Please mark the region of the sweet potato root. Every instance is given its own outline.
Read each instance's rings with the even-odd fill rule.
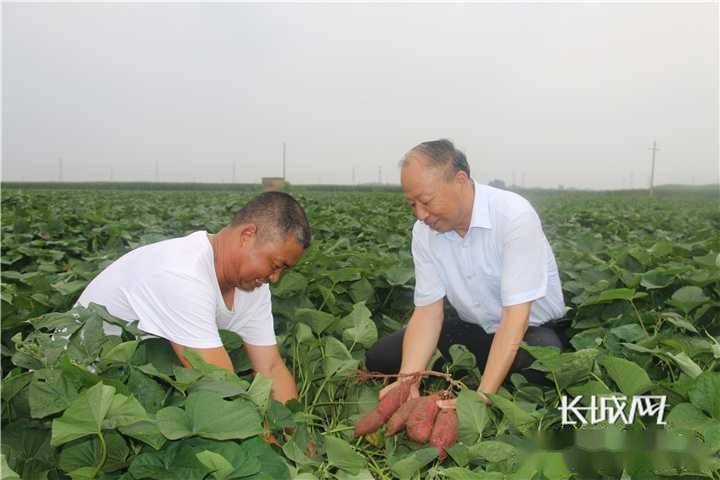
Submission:
[[[399,383],[380,399],[378,406],[372,411],[361,418],[356,425],[354,432],[355,436],[363,436],[375,432],[395,413],[406,400],[410,391],[410,383],[406,381]]]
[[[354,431],[354,435],[357,437],[373,433],[379,429],[384,423],[384,419],[380,415],[376,408],[361,418],[356,425]]]
[[[430,438],[430,445],[438,449],[438,457],[442,462],[447,456],[446,449],[450,447],[457,441],[458,427],[458,419],[455,409],[442,409],[437,415],[435,420]]]
[[[383,423],[389,419],[400,407],[406,401],[410,391],[410,381],[401,381],[399,384],[392,388],[381,398],[376,409],[383,420]]]
[[[392,436],[404,429],[408,418],[412,409],[413,409],[419,398],[415,398],[405,402],[389,419],[386,424],[386,436]]]
[[[414,441],[420,443],[426,443],[430,438],[432,431],[435,417],[439,409],[436,403],[440,398],[438,394],[434,394],[427,396],[421,397],[415,404],[410,413],[406,423],[406,431],[409,438]]]

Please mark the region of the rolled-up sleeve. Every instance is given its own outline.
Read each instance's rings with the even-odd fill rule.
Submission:
[[[423,226],[420,222],[416,222],[413,229],[412,236],[412,251],[415,273],[414,304],[418,307],[426,306],[434,303],[443,298],[446,294],[446,290],[442,282],[437,268],[433,261],[432,256],[427,228]]]
[[[515,305],[539,299],[546,295],[548,280],[548,244],[543,232],[540,220],[535,211],[527,211],[514,218],[506,227],[502,248],[502,264],[501,287],[502,306],[508,306]]]

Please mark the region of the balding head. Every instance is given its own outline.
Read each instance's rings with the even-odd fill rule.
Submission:
[[[412,161],[417,161],[422,162],[424,167],[435,170],[440,174],[448,181],[454,179],[457,173],[462,171],[470,178],[470,169],[465,155],[462,151],[458,150],[450,140],[443,139],[424,142],[419,144],[406,153],[400,163],[400,167],[404,168]]]

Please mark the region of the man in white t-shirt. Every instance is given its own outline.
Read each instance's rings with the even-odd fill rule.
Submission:
[[[532,345],[545,345],[563,348],[564,344],[554,322],[564,316],[565,308],[556,261],[537,214],[528,201],[515,193],[479,184],[471,178],[466,157],[448,139],[421,143],[408,152],[402,161],[401,182],[406,199],[417,219],[412,231],[412,251],[415,267],[414,311],[405,329],[382,339],[367,352],[366,365],[369,370],[390,373],[409,373],[425,369],[436,347],[447,357],[450,344],[463,344],[474,353],[483,375],[477,392],[487,402],[486,393],[495,393],[509,373],[519,371],[529,379],[537,381],[539,372],[525,370],[533,361],[526,351],[517,349],[523,340]],[[453,400],[438,402],[441,407],[454,408]],[[398,383],[393,383],[381,391],[381,397]],[[451,315],[445,315],[445,297],[452,307],[447,309]],[[416,382],[411,395],[418,395]]]
[[[253,198],[235,214],[230,224],[215,234],[199,231],[184,237],[166,240],[138,248],[122,256],[93,279],[78,299],[78,304],[86,306],[91,302],[105,306],[109,313],[128,322],[138,321],[138,328],[146,333],[167,339],[181,362],[189,366],[182,350],[188,347],[198,352],[206,362],[233,371],[232,362],[220,339],[219,329],[231,330],[240,335],[254,370],[272,379],[272,397],[282,402],[297,397],[297,386],[279,353],[276,342],[268,283],[278,281],[283,271],[297,262],[310,243],[310,230],[304,210],[292,196],[281,192],[266,192]],[[120,334],[120,328],[106,323],[105,329],[108,334]]]

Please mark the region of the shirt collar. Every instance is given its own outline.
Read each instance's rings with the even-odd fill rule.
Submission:
[[[491,229],[492,227],[490,220],[488,191],[474,179],[472,179],[474,186],[474,197],[470,228],[482,228]]]

